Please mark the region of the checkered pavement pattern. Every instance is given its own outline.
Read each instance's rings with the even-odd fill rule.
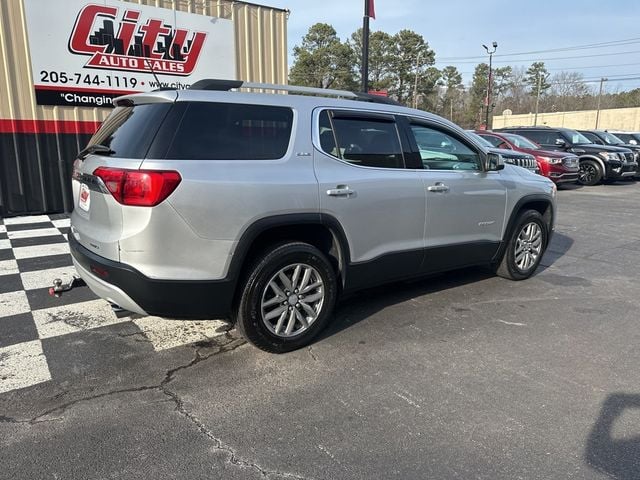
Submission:
[[[51,373],[43,346],[50,339],[125,322],[133,322],[152,344],[157,351],[205,340],[224,334],[225,324],[220,321],[189,322],[164,319],[156,317],[116,317],[107,302],[97,298],[86,286],[75,287],[58,298],[49,296],[48,291],[56,277],[69,281],[76,273],[71,260],[67,238],[70,228],[70,220],[65,214],[0,219],[0,393],[26,387],[51,380]]]

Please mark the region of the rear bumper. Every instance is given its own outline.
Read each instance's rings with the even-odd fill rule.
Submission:
[[[208,319],[217,318],[226,318],[230,316],[235,286],[235,282],[230,280],[192,281],[179,281],[154,279],[147,277],[131,266],[101,257],[85,248],[70,233],[69,238],[70,251],[78,273],[96,295],[127,310],[139,313],[174,318]]]

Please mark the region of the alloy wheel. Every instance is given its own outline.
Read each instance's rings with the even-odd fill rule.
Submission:
[[[277,336],[286,338],[296,336],[309,329],[316,320],[322,309],[325,296],[325,287],[322,278],[317,270],[308,264],[297,263],[286,266],[273,275],[264,290],[261,299],[261,317],[264,324],[271,333]]]
[[[542,250],[543,232],[539,224],[535,222],[529,222],[522,227],[516,241],[515,250],[515,263],[517,268],[521,271],[526,271],[536,264],[541,254]]]

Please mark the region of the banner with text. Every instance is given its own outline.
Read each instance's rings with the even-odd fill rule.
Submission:
[[[37,104],[45,105],[111,107],[113,98],[124,94],[164,88],[185,89],[196,81],[205,78],[236,79],[233,21],[229,20],[112,0],[100,4],[79,0],[54,1],[50,0],[25,0],[27,19],[27,29]]]

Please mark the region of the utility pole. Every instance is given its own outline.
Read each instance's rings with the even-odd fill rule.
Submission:
[[[534,122],[534,126],[537,126],[537,122],[539,105],[539,99],[540,95],[541,85],[542,76],[540,71],[538,71],[537,85],[536,96],[535,111]]]
[[[368,69],[369,53],[369,20],[372,16],[375,20],[375,13],[372,8],[373,2],[372,0],[364,0],[364,11],[362,35],[363,35],[362,42],[362,91],[367,94],[369,90],[368,80],[369,68]]]
[[[607,78],[603,77],[600,80],[599,92],[598,96],[597,105],[596,120],[595,125],[595,129],[598,129],[601,104],[601,100],[603,88],[603,83],[608,80]]]
[[[420,51],[416,57],[415,68],[414,88],[413,91],[413,108],[417,108],[417,94],[418,76],[418,72],[419,62],[422,55],[422,51]]]
[[[492,98],[491,100],[492,92],[492,56],[495,52],[497,48],[498,44],[495,40],[492,43],[493,50],[491,52],[486,45],[482,45],[487,52],[489,56],[489,67],[488,78],[487,93],[485,103],[485,129],[490,129],[489,120],[489,114]]]

